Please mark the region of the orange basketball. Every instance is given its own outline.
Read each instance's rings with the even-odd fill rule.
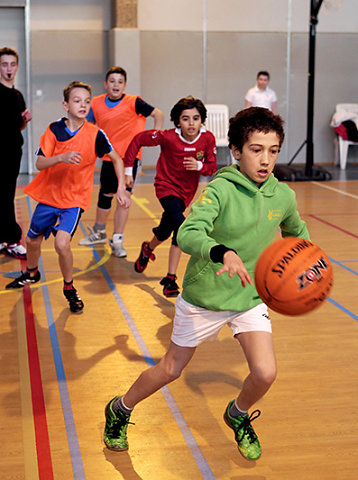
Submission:
[[[301,238],[287,237],[273,243],[263,251],[256,265],[255,272],[255,283],[258,294],[264,303],[273,310],[279,313],[289,315],[299,315],[311,311],[320,305],[328,295],[333,282],[333,273],[331,263],[323,250],[312,242]]]

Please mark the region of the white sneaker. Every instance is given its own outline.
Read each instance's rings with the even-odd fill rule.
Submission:
[[[0,253],[4,253],[4,251],[6,248],[6,244],[4,243],[0,243]]]
[[[8,244],[4,250],[3,253],[7,256],[21,260],[26,260],[26,250],[24,246],[20,244],[15,243],[13,244]]]
[[[122,258],[127,256],[127,251],[124,249],[123,244],[123,236],[121,240],[116,240],[110,239],[109,242],[110,246],[112,250],[112,254],[117,257]]]
[[[87,237],[85,237],[79,241],[79,245],[84,245],[89,246],[97,244],[103,244],[107,242],[106,230],[99,230],[95,231],[93,227],[89,226],[88,225],[88,229],[90,233]]]

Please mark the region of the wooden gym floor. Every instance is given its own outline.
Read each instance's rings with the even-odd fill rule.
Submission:
[[[151,229],[161,216],[161,209],[152,185],[143,183],[136,186],[125,238],[128,257],[122,260],[111,256],[109,247],[79,247],[78,242],[85,232],[85,224],[93,225],[97,195],[96,186],[90,211],[85,213],[73,241],[75,284],[86,306],[82,315],[71,314],[62,293],[62,281],[52,239],[44,242],[40,266],[43,283],[17,291],[6,291],[5,286],[26,264],[2,256],[0,260],[1,432],[0,479],[174,480],[198,479],[251,480],[356,480],[358,469],[358,322],[358,180],[335,180],[328,182],[293,183],[302,217],[308,224],[312,239],[326,251],[334,265],[335,280],[330,299],[315,312],[301,317],[288,318],[272,313],[272,319],[279,374],[269,394],[257,404],[263,415],[253,423],[263,446],[263,457],[257,462],[246,461],[238,453],[232,432],[223,422],[222,415],[228,401],[235,397],[247,372],[245,359],[229,329],[223,329],[218,340],[201,346],[180,379],[137,406],[128,429],[130,445],[129,452],[115,453],[107,450],[102,443],[105,404],[115,395],[124,392],[143,370],[160,359],[169,344],[175,300],[163,297],[159,281],[166,272],[169,241],[156,251],[157,260],[141,275],[132,269],[142,241],[151,237]],[[34,204],[19,186],[16,199],[17,215],[26,234]],[[187,256],[182,255],[178,277],[181,286]],[[106,231],[112,234],[111,220]]]

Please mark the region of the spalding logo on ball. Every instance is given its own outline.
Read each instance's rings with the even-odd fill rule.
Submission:
[[[256,265],[255,274],[255,283],[258,294],[264,303],[273,310],[279,313],[289,315],[298,315],[309,312],[317,307],[326,299],[333,284],[333,273],[331,263],[323,250],[312,242],[301,238],[287,237],[273,243],[263,251]]]

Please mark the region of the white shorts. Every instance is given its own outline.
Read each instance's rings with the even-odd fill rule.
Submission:
[[[254,331],[259,331],[272,332],[271,323],[266,305],[262,303],[249,310],[240,312],[234,311],[213,311],[193,305],[187,302],[179,295],[176,300],[175,309],[174,324],[171,339],[176,345],[186,347],[195,347],[206,340],[215,340],[221,328],[227,324],[231,329],[234,336],[240,333]]]

